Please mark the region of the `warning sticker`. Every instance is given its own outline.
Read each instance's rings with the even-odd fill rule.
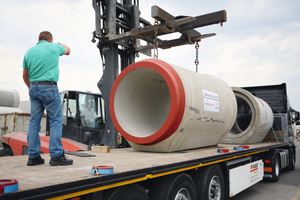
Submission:
[[[204,99],[204,110],[208,111],[219,112],[219,99],[218,94],[204,90],[202,90]]]

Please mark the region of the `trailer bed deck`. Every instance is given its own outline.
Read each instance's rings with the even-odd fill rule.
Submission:
[[[143,152],[136,151],[130,148],[120,149],[113,149],[108,153],[102,153],[87,151],[81,152],[83,153],[95,155],[95,157],[80,157],[72,155],[66,155],[70,158],[74,160],[74,164],[69,166],[50,166],[49,163],[50,158],[48,153],[41,156],[45,159],[45,164],[34,166],[27,166],[28,156],[1,157],[0,168],[0,179],[16,179],[19,183],[19,188],[17,192],[1,195],[0,193],[0,200],[6,199],[33,198],[48,198],[60,196],[73,193],[84,192],[89,193],[88,189],[101,190],[127,184],[161,175],[165,173],[173,173],[184,168],[194,168],[204,166],[212,162],[216,163],[228,159],[228,160],[269,150],[275,148],[287,146],[287,144],[268,143],[248,144],[250,148],[245,150],[233,150],[237,145],[220,144],[215,146],[169,153]],[[114,174],[110,175],[91,175],[91,168],[95,165],[108,165],[114,167]],[[229,153],[218,153],[217,150],[222,148],[229,149]]]

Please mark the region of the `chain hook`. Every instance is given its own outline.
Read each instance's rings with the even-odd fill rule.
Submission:
[[[158,59],[158,44],[157,40],[158,28],[159,25],[158,20],[155,20],[154,27],[155,28],[154,33],[155,33],[154,36],[153,48],[154,50],[154,57],[152,58],[157,59]]]
[[[197,40],[195,44],[196,54],[195,64],[196,66],[196,73],[198,73],[198,67],[199,63],[198,56],[199,48],[199,44]]]

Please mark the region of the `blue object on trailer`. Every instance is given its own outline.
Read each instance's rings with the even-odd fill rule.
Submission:
[[[18,190],[18,181],[15,179],[0,179],[0,194],[9,193],[14,192]]]
[[[106,174],[113,174],[114,172],[114,170],[112,166],[93,166],[91,170],[91,174],[101,175]]]
[[[233,150],[244,150],[244,148],[242,147],[234,147]]]

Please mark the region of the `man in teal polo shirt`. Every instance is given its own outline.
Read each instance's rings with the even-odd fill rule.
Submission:
[[[49,164],[53,166],[60,165],[72,165],[74,161],[65,157],[61,140],[62,130],[62,112],[61,101],[57,84],[59,77],[59,56],[70,54],[70,48],[65,45],[53,43],[53,38],[51,33],[47,31],[42,31],[39,36],[39,40],[37,44],[29,49],[26,53],[23,60],[23,79],[29,90],[31,106],[31,115],[28,129],[27,140],[29,147],[28,154],[29,158],[27,164],[29,166],[44,164],[44,160],[40,155],[40,150],[41,144],[39,135],[41,119],[45,108],[51,125],[50,133],[49,148],[51,158]]]

